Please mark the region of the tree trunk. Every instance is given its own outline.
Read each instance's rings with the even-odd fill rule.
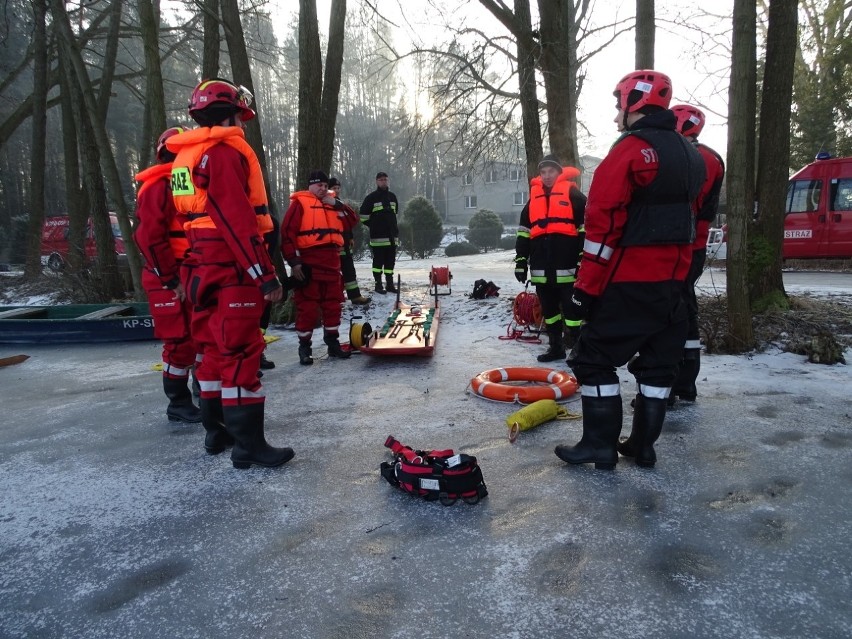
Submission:
[[[539,62],[544,80],[548,119],[548,135],[551,153],[556,155],[563,164],[579,167],[579,156],[576,137],[576,92],[577,78],[576,55],[571,55],[572,48],[576,48],[575,36],[576,26],[573,0],[538,0],[540,16],[541,54]]]
[[[88,121],[100,158],[100,167],[112,192],[112,201],[125,242],[126,254],[136,295],[140,299],[144,297],[140,276],[141,272],[141,260],[132,238],[132,228],[126,203],[122,191],[121,181],[105,126],[105,122],[97,118],[98,106],[86,67],[72,32],[63,2],[54,2],[51,6],[62,52],[69,59],[81,91],[83,102],[83,119]],[[109,256],[105,247],[114,244],[110,229],[108,237],[96,237],[99,253],[99,266],[112,281],[113,275],[117,276],[114,249]],[[90,197],[94,199],[98,194],[89,192]],[[93,214],[97,212],[97,207],[93,207]]]
[[[46,32],[46,0],[34,0],[32,4],[33,10],[33,45],[34,49],[33,84],[32,142],[31,157],[30,212],[28,235],[28,246],[25,270],[26,277],[35,277],[42,273],[41,256],[41,238],[45,215],[45,195],[46,119],[48,50]]]
[[[203,0],[203,7],[204,16],[203,25],[203,46],[202,79],[210,79],[218,76],[219,72],[220,43],[219,30],[220,21],[219,18],[219,0]]]
[[[159,134],[167,128],[165,105],[165,100],[159,50],[159,18],[151,0],[138,0],[138,8],[140,19],[140,26],[145,55],[146,89],[145,109],[146,125],[146,132],[142,139],[139,153],[141,169],[148,165]]]
[[[109,8],[110,19],[107,33],[107,37],[103,59],[103,66],[101,74],[101,81],[98,94],[97,103],[98,111],[96,116],[104,122],[106,119],[110,101],[119,40],[119,32],[121,24],[121,18],[122,0],[114,0]]]
[[[318,166],[330,171],[332,166],[335,134],[336,120],[338,109],[344,48],[344,37],[346,14],[346,0],[332,0],[329,27],[329,36],[322,89],[320,117],[319,142],[320,153]]]
[[[751,350],[754,344],[752,316],[748,293],[748,257],[746,248],[754,201],[754,172],[756,84],[756,10],[754,0],[735,0],[732,22],[733,28],[729,99],[727,157],[726,177],[727,185],[727,282],[729,337],[729,348],[736,353]]]
[[[798,4],[796,0],[772,0],[769,7],[765,65],[760,116],[760,129],[757,178],[757,219],[749,239],[749,294],[754,308],[761,311],[771,305],[787,305],[781,271],[783,235],[790,146],[790,127],[793,77],[797,36],[797,12]]]
[[[298,157],[296,183],[296,189],[302,188],[306,185],[309,172],[314,169],[329,169],[321,166],[320,133],[320,118],[317,117],[322,103],[322,63],[315,0],[300,0],[299,25],[299,95],[298,118]]]
[[[63,149],[67,210],[69,218],[69,239],[68,268],[75,273],[81,272],[85,264],[84,247],[88,206],[84,205],[85,193],[81,188],[77,128],[74,111],[75,96],[72,86],[71,73],[66,60],[61,55],[59,59]]]
[[[518,70],[523,130],[528,180],[538,174],[538,163],[543,156],[541,131],[535,74],[535,52],[527,39],[517,37],[516,41],[518,61]],[[518,29],[531,31],[531,17],[529,0],[515,0],[515,19]]]
[[[655,5],[654,0],[636,0],[635,50],[635,69],[654,69],[655,40]]]

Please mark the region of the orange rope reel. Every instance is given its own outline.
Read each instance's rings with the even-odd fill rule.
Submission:
[[[536,293],[530,293],[525,290],[517,295],[513,302],[513,319],[507,327],[507,332],[505,336],[500,336],[500,340],[514,340],[527,341],[535,343],[542,343],[539,335],[544,321],[540,301]]]
[[[430,288],[433,295],[447,295],[451,294],[451,281],[453,276],[448,267],[436,267],[432,266],[429,277],[430,281]],[[444,286],[448,287],[448,293],[438,293],[438,286]]]

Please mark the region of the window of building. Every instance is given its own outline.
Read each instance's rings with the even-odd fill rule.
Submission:
[[[520,170],[518,169],[510,169],[509,172],[509,181],[511,181],[516,182],[520,180]]]
[[[468,173],[462,176],[462,185],[471,185],[473,181],[472,176],[472,174]]]
[[[499,172],[493,168],[491,168],[486,171],[486,183],[492,183],[496,182],[498,178],[497,173]]]
[[[477,196],[473,195],[474,196],[465,196],[465,208],[469,209],[473,209],[477,207]]]
[[[528,196],[527,192],[515,192],[513,195],[513,206],[522,206],[526,204]]]

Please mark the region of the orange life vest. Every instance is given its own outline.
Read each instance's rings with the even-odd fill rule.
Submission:
[[[225,127],[213,126],[191,130],[168,138],[166,144],[168,149],[177,154],[172,166],[172,191],[177,209],[189,217],[188,228],[215,228],[215,224],[206,212],[207,208],[207,191],[194,183],[192,179],[192,172],[208,149],[220,143],[226,144],[239,151],[247,161],[249,169],[248,178],[248,198],[256,213],[258,231],[261,236],[275,229],[269,212],[265,186],[260,164],[254,151],[246,141],[244,131],[238,127]]]
[[[343,223],[336,210],[326,205],[310,191],[300,191],[290,195],[291,201],[298,201],[303,209],[301,226],[296,239],[296,246],[300,249],[306,249],[318,246],[333,244],[339,247],[343,247]]]
[[[570,189],[577,186],[573,180],[580,175],[579,169],[571,167],[564,167],[550,191],[549,201],[540,176],[533,178],[530,182],[529,216],[530,224],[530,238],[534,239],[542,235],[555,233],[574,236],[578,235],[578,230],[574,220],[573,209],[570,199]]]
[[[178,211],[171,219],[169,225],[169,244],[176,260],[183,260],[190,246],[183,226],[188,220],[186,215]],[[141,183],[137,194],[137,198],[148,188],[161,180],[169,181],[173,163],[155,164],[139,173],[134,178]]]

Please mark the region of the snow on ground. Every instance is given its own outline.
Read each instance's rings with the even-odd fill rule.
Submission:
[[[450,266],[453,293],[440,298],[442,316],[434,357],[328,359],[317,335],[314,366],[299,366],[295,332],[274,326],[268,355],[278,366],[263,377],[267,398],[267,437],[273,444],[294,446],[296,458],[283,469],[236,471],[226,456],[204,455],[201,429],[165,422],[156,343],[54,347],[0,346],[0,357],[26,352],[29,361],[0,370],[5,419],[0,428],[0,635],[11,637],[335,638],[364,637],[555,637],[852,637],[852,561],[849,557],[852,424],[848,403],[851,367],[808,364],[802,356],[778,352],[703,358],[698,401],[670,411],[658,448],[659,464],[648,472],[623,459],[613,473],[564,465],[552,453],[554,445],[578,440],[581,421],[552,422],[522,434],[516,444],[507,442],[505,417],[519,407],[489,402],[465,392],[472,376],[497,366],[534,366],[542,345],[500,340],[511,320],[511,300],[523,288],[513,278],[512,252],[500,251],[476,256],[398,261],[406,303],[427,303],[430,267]],[[490,495],[476,506],[423,503],[393,489],[378,477],[378,464],[391,458],[382,445],[388,433],[417,448],[451,448],[478,456]],[[796,274],[787,289],[852,300],[850,276]],[[393,296],[376,296],[359,320],[380,326],[393,306]],[[481,301],[466,297],[480,277],[500,285],[500,297]],[[621,370],[627,431],[634,380]],[[370,291],[369,264],[357,265],[365,293]],[[725,272],[712,270],[705,277],[718,283]]]

